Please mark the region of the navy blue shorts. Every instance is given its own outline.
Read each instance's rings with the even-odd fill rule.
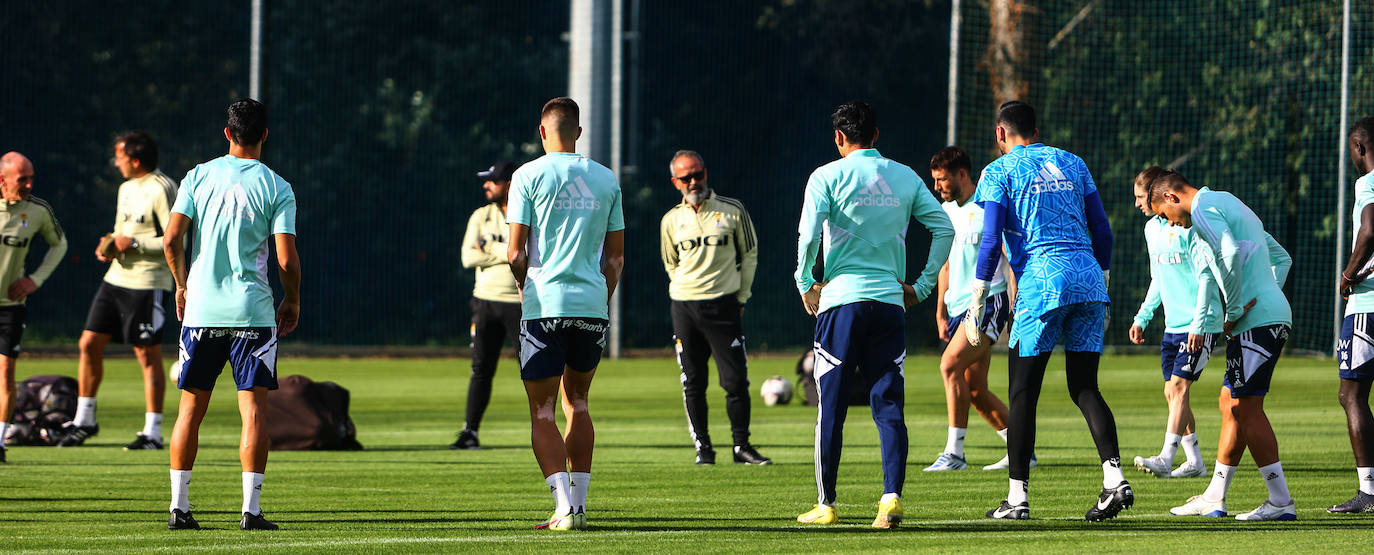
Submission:
[[[1192,381],[1197,381],[1209,360],[1218,334],[1203,334],[1203,346],[1196,353],[1187,352],[1186,344],[1189,333],[1165,333],[1160,347],[1161,359],[1161,365],[1164,381],[1169,381],[1173,375]]]
[[[1372,313],[1360,313],[1346,316],[1343,321],[1338,347],[1339,375],[1341,379],[1360,381],[1374,379],[1374,339],[1370,334],[1369,325]]]
[[[595,369],[598,365],[607,341],[608,320],[596,318],[565,317],[521,320],[519,355],[521,359],[521,380],[535,380],[564,375],[564,367],[580,372],[589,372]]]
[[[230,363],[237,391],[248,390],[257,387],[265,387],[272,391],[278,388],[276,372],[277,350],[276,327],[182,327],[180,336],[178,360],[172,366],[171,373],[180,389],[213,390],[216,382],[226,363]]]
[[[1289,336],[1289,326],[1282,324],[1275,324],[1249,329],[1235,336],[1227,342],[1227,366],[1224,385],[1231,390],[1231,398],[1236,398],[1266,395],[1278,360]]]
[[[987,299],[984,311],[982,331],[987,335],[992,343],[996,343],[1000,335],[1000,331],[1005,327],[1010,315],[1009,295],[1005,291]],[[963,311],[951,317],[948,324],[949,333],[951,337],[959,337],[960,328],[968,311]]]

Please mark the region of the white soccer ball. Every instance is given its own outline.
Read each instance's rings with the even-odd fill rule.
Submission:
[[[793,395],[793,386],[791,382],[781,376],[775,375],[765,380],[760,387],[760,393],[765,405],[770,406],[784,405],[789,403]]]

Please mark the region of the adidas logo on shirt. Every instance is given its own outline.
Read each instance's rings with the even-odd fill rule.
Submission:
[[[1074,190],[1074,186],[1073,181],[1067,178],[1058,167],[1047,160],[1039,173],[1032,182],[1028,190],[1029,193],[1036,194],[1047,192],[1053,192],[1070,191]]]
[[[558,194],[553,204],[553,210],[595,210],[600,208],[601,204],[595,197],[581,177],[575,177],[573,182],[566,184]]]
[[[879,175],[874,181],[870,183],[856,195],[853,197],[855,206],[871,206],[880,207],[884,206],[895,207],[900,206],[900,200]]]

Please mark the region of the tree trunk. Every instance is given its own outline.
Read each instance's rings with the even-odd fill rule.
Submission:
[[[990,40],[983,62],[988,72],[995,107],[1011,100],[1025,100],[1029,93],[1029,82],[1022,69],[1030,67],[1031,59],[1031,42],[1029,38],[1032,34],[1032,6],[1025,0],[989,0]]]

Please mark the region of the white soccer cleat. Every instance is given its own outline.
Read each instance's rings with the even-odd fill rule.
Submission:
[[[1170,474],[1170,477],[1175,478],[1196,477],[1207,476],[1208,472],[1204,463],[1199,462],[1195,463],[1186,463],[1173,470]]]
[[[1172,465],[1170,461],[1166,461],[1159,456],[1145,457],[1135,456],[1134,461],[1135,467],[1140,470],[1158,477],[1165,478],[1171,477]]]
[[[1009,469],[1009,456],[1004,454],[1004,457],[995,463],[983,466],[983,471],[1004,470]],[[1035,468],[1038,464],[1037,458],[1033,453],[1029,465],[1030,468]]]
[[[963,470],[967,468],[967,464],[964,458],[951,453],[942,453],[933,464],[922,470],[926,472]]]
[[[1297,520],[1297,514],[1295,506],[1295,502],[1291,501],[1289,504],[1282,506],[1275,506],[1267,500],[1252,511],[1236,515],[1234,519],[1245,521],[1290,521]]]
[[[1171,509],[1170,514],[1177,516],[1190,516],[1223,517],[1227,516],[1225,500],[1215,501],[1209,501],[1204,499],[1202,495],[1196,495],[1189,498],[1185,504]]]

